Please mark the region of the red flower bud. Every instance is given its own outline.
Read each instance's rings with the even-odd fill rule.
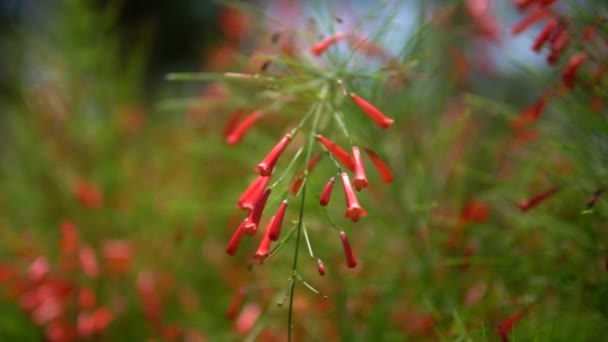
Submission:
[[[319,142],[327,149],[330,154],[346,168],[349,170],[354,171],[354,162],[351,156],[344,150],[339,146],[330,140],[320,135],[315,136]]]
[[[254,170],[257,173],[262,176],[269,176],[271,173],[278,159],[288,144],[291,140],[292,136],[290,134],[286,134],[274,147],[268,154],[264,159],[264,160],[257,165]]]
[[[230,145],[235,145],[239,143],[248,131],[259,118],[262,114],[258,111],[254,111],[245,118],[242,122],[238,124],[226,138],[226,142]]]
[[[542,19],[550,13],[548,9],[544,8],[539,8],[528,16],[522,19],[520,22],[513,26],[512,31],[513,34],[518,34],[522,32]]]
[[[503,342],[508,342],[508,336],[513,327],[518,321],[522,319],[526,312],[523,310],[511,316],[502,321],[497,327],[497,332]]]
[[[354,268],[357,264],[356,257],[344,231],[340,231],[340,236],[345,254],[347,265],[350,268]]]
[[[559,189],[555,187],[554,187],[527,200],[524,200],[520,201],[518,205],[521,211],[526,211],[533,208],[554,194],[559,191]]]
[[[564,84],[568,89],[572,89],[575,83],[577,70],[580,65],[586,60],[588,59],[588,55],[585,51],[572,56],[569,61],[566,67],[562,73],[562,79]]]
[[[311,53],[316,56],[319,56],[326,51],[329,47],[345,37],[346,37],[346,35],[342,33],[339,32],[335,34],[314,45],[311,49]]]
[[[387,129],[394,123],[394,120],[385,116],[381,111],[371,104],[359,96],[351,92],[350,95],[353,100],[380,128]]]
[[[318,272],[321,276],[325,275],[326,271],[325,267],[322,261],[318,258],[317,260]]]
[[[391,171],[385,162],[372,150],[368,148],[364,148],[366,152],[372,161],[380,176],[385,183],[390,183],[393,179],[393,175]]]
[[[229,255],[235,255],[237,251],[240,244],[240,242],[244,233],[244,226],[247,221],[247,219],[245,219],[237,228],[233,234],[227,246],[226,251]]]
[[[553,18],[544,27],[536,38],[533,44],[532,49],[537,52],[541,49],[544,44],[548,41],[552,34],[558,26],[559,24],[559,20],[555,18]]]
[[[284,200],[279,206],[273,220],[269,224],[268,231],[269,229],[269,236],[270,240],[274,241],[278,240],[280,235],[281,229],[285,214],[288,202],[287,200]]]
[[[258,176],[250,185],[241,195],[237,203],[237,208],[251,210],[254,208],[255,203],[262,193],[269,181],[270,177]]]
[[[335,177],[331,177],[327,184],[325,186],[321,194],[320,199],[320,205],[323,206],[327,206],[330,200],[330,198],[333,187],[335,181]]]
[[[262,214],[271,191],[270,189],[266,189],[258,198],[252,211],[250,212],[243,229],[246,234],[252,236],[257,230]]]

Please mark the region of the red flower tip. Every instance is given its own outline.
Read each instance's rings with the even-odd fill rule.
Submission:
[[[360,152],[359,148],[355,146],[356,147],[352,147],[352,150],[355,167],[355,172],[354,170],[355,176],[353,182],[353,186],[360,192],[363,188],[367,189],[369,185],[366,177]]]
[[[489,215],[489,210],[488,206],[484,203],[479,201],[472,200],[467,202],[462,211],[461,217],[462,221],[467,222],[483,223],[486,222]]]
[[[503,342],[509,342],[508,336],[514,325],[523,318],[526,313],[526,310],[522,310],[508,317],[497,325],[497,332],[501,338]]]
[[[330,200],[331,193],[335,182],[335,177],[331,177],[330,179],[325,186],[322,192],[320,197],[320,201],[319,201],[321,206],[327,206]]]
[[[244,113],[240,108],[235,110],[226,124],[224,130],[224,138],[227,139],[237,126],[239,121]]]
[[[234,296],[229,305],[227,312],[227,317],[229,320],[233,320],[236,316],[238,310],[242,302],[244,297],[244,293],[242,290],[238,290],[236,294]]]
[[[555,64],[558,60],[561,54],[565,49],[568,45],[570,41],[570,36],[567,30],[563,27],[557,30],[560,30],[552,36],[554,37],[551,40],[551,51],[547,58],[548,63]]]
[[[532,49],[537,52],[541,49],[544,44],[549,40],[553,32],[555,31],[559,24],[559,19],[553,18],[544,27],[536,38],[533,44]]]
[[[272,217],[267,228],[263,237],[255,253],[254,258],[258,260],[262,263],[270,253],[271,240],[269,234],[272,227],[273,222],[275,219],[275,217]]]
[[[96,185],[85,180],[80,180],[73,185],[73,191],[76,197],[80,203],[84,206],[92,209],[96,209],[100,208],[103,204],[103,194]]]
[[[262,176],[268,176],[271,174],[274,167],[278,159],[292,138],[291,134],[286,134],[273,148],[263,160],[255,167],[254,171]]]
[[[347,209],[345,216],[346,218],[350,218],[353,222],[357,222],[360,217],[366,217],[366,211],[361,207],[359,203],[354,192],[347,173],[342,173],[341,176],[346,199]]]
[[[377,125],[383,129],[388,129],[394,122],[394,120],[385,116],[381,111],[371,104],[359,96],[353,93],[350,93],[350,96],[357,105],[374,121]]]
[[[237,208],[248,210],[253,210],[255,203],[262,193],[269,181],[271,177],[258,176],[242,194],[237,202]]]
[[[255,111],[250,114],[231,131],[229,135],[227,135],[225,139],[227,144],[231,145],[235,145],[239,143],[255,122],[259,119],[260,115],[260,111]]]
[[[326,271],[325,267],[321,259],[318,258],[317,260],[318,272],[321,276],[325,275]],[[355,263],[356,265],[356,262]]]
[[[542,114],[546,105],[547,101],[546,94],[538,100],[538,101],[521,113],[518,117],[513,120],[511,124],[512,128],[516,130],[520,130],[528,125],[533,122],[538,120]]]
[[[350,244],[344,231],[340,231],[340,236],[345,254],[347,265],[350,268],[354,268],[357,264],[356,257],[352,249]]]
[[[246,218],[237,228],[233,234],[226,248],[226,252],[230,255],[235,255],[237,251],[240,244],[240,242],[244,233],[244,225],[246,224],[247,220]]]
[[[525,200],[521,200],[518,205],[521,211],[524,212],[528,210],[533,208],[560,190],[556,187],[554,187],[529,199]]]
[[[522,19],[520,22],[513,26],[512,30],[512,34],[518,34],[522,32],[542,19],[549,14],[549,10],[546,8],[539,8],[528,16]]]
[[[269,234],[268,232],[269,239],[276,242],[279,238],[283,221],[288,203],[285,199],[279,206],[275,215],[271,220],[269,224],[268,228]]]
[[[588,55],[585,51],[572,56],[562,74],[562,78],[563,82],[567,89],[572,89],[575,83],[577,70],[580,65],[586,60],[588,59]]]
[[[257,230],[259,223],[267,201],[271,191],[268,187],[259,197],[256,201],[254,208],[250,212],[243,227],[245,233],[250,236],[254,235]]]
[[[364,148],[364,149],[372,161],[381,178],[382,178],[385,183],[389,183],[393,181],[393,174],[388,166],[374,151],[369,148]]]
[[[334,158],[340,162],[343,166],[349,170],[354,171],[355,167],[354,162],[351,156],[343,149],[332,141],[328,139],[321,135],[317,135],[316,137],[319,142],[323,145]]]
[[[329,37],[314,45],[311,49],[311,53],[316,56],[319,56],[324,53],[327,49],[338,41],[346,37],[347,36],[343,33],[339,32]]]

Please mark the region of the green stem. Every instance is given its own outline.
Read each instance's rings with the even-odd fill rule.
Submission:
[[[308,171],[305,169],[302,188],[302,192],[296,236],[296,242],[292,267],[291,280],[289,290],[288,334],[288,342],[291,342],[293,317],[293,303],[295,288],[295,281],[297,274],[297,266],[301,236],[302,234],[304,210],[307,187]],[[316,103],[316,106],[311,131],[308,137],[305,164],[307,166],[312,156],[312,151],[316,133],[322,112],[325,104],[327,93],[327,85],[320,91],[321,103]]]

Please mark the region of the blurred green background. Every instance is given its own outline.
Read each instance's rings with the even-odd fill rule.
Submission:
[[[501,328],[514,341],[601,341],[606,329],[606,204],[599,192],[605,186],[607,143],[606,82],[594,68],[606,64],[606,3],[562,0],[554,12],[566,19],[574,37],[590,25],[598,32],[592,43],[574,39],[557,65],[551,66],[529,47],[542,24],[519,36],[511,35],[511,26],[527,13],[518,12],[512,1],[488,1],[498,33],[487,29],[470,8],[472,1],[305,2],[111,1],[0,1],[0,5],[0,224],[0,341],[286,341],[289,310],[294,315],[292,332],[296,341],[501,341]],[[327,179],[337,170],[326,156],[310,175],[307,199],[290,195],[284,237],[295,231],[300,203],[315,258],[309,258],[307,245],[301,243],[293,305],[286,299],[292,273],[294,239],[286,240],[278,252],[261,264],[252,258],[260,237],[244,238],[236,257],[225,253],[226,244],[243,218],[234,203],[255,176],[251,170],[283,135],[326,96],[344,119],[348,137],[339,123],[323,123],[319,131],[350,151],[350,143],[371,148],[384,158],[396,177],[392,184],[383,183],[366,158],[370,189],[357,194],[369,215],[356,224],[343,218],[344,198],[338,181],[328,210],[321,209],[316,201]],[[318,60],[308,54],[311,45],[339,30],[361,33],[393,56],[387,60],[356,54],[346,41]],[[336,82],[339,77],[350,90],[368,99],[397,122],[387,132],[372,126],[357,106],[345,100]],[[269,110],[236,147],[224,143],[227,123],[236,110],[252,111],[261,108]],[[272,194],[286,193],[293,175],[305,166],[300,157],[289,170],[289,162],[312,129],[306,124],[277,166],[288,173]],[[578,74],[578,86],[568,91],[558,87],[569,55],[585,50],[593,56]],[[552,98],[532,128],[517,132],[512,123],[547,92]],[[359,261],[355,269],[347,268],[336,228],[346,231]],[[559,190],[529,212],[517,207],[520,202],[552,188]],[[223,76],[226,71],[262,75],[255,79]],[[272,196],[265,213],[275,211],[281,198]],[[318,275],[316,257],[322,258],[328,274]],[[324,153],[316,144],[312,153]]]

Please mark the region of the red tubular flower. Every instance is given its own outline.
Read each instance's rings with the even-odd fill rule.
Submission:
[[[229,320],[233,320],[236,316],[238,310],[241,305],[242,302],[244,297],[244,291],[242,290],[238,290],[237,292],[230,303],[227,312],[227,317]]]
[[[319,56],[327,50],[330,46],[334,44],[338,41],[342,39],[347,35],[344,34],[339,32],[333,35],[314,45],[311,49],[311,53],[316,56]]]
[[[562,80],[567,89],[572,89],[575,83],[577,70],[580,65],[586,60],[588,59],[588,55],[585,51],[572,56],[569,61],[566,67],[562,73]]]
[[[344,150],[339,146],[330,140],[320,135],[315,136],[319,142],[331,153],[334,158],[340,162],[343,166],[349,170],[354,171],[354,162],[351,156]]]
[[[268,230],[269,230],[268,237],[273,241],[277,241],[279,238],[283,221],[288,203],[285,199],[279,206],[275,215],[269,224]]]
[[[296,195],[300,189],[303,183],[303,180],[304,170],[300,170],[293,179],[291,189],[290,187],[290,192],[294,195]],[[321,154],[317,154],[311,158],[306,169],[310,173],[314,168],[320,159],[321,158]]]
[[[260,115],[260,111],[255,111],[250,114],[232,130],[230,134],[225,138],[226,142],[230,145],[235,145],[239,143],[245,135],[255,122],[259,119]]]
[[[461,216],[462,221],[466,223],[473,222],[478,223],[482,223],[486,222],[489,215],[489,210],[488,206],[484,203],[476,200],[472,200],[467,202],[462,211]]]
[[[347,209],[345,216],[346,218],[350,218],[353,222],[357,222],[360,217],[366,217],[366,211],[359,205],[358,201],[354,192],[347,173],[342,173],[341,176],[344,190],[346,199]]]
[[[270,221],[268,226],[256,251],[254,255],[254,258],[259,260],[262,264],[270,252],[271,240],[269,236],[274,220],[275,222],[275,217],[273,216]]]
[[[291,140],[292,136],[288,133],[279,141],[262,161],[255,167],[254,171],[262,176],[268,176],[271,174],[274,167],[278,159],[288,144]]]
[[[385,183],[390,183],[393,179],[393,175],[391,171],[387,165],[374,151],[369,148],[364,148],[364,149],[372,161],[380,176]]]
[[[545,96],[541,97],[537,102],[523,112],[516,118],[511,123],[513,129],[519,130],[523,128],[532,122],[537,121],[540,117],[546,105],[547,100]]]
[[[351,92],[350,95],[353,100],[380,128],[387,129],[394,123],[394,120],[385,116],[381,111],[371,104],[359,96]]]
[[[227,139],[234,130],[236,127],[244,112],[240,109],[236,109],[226,124],[224,130],[224,138]]]
[[[256,201],[262,193],[269,181],[270,177],[258,176],[250,185],[241,195],[237,203],[237,208],[248,210],[253,210]]]
[[[318,272],[321,276],[325,275],[326,271],[325,267],[321,259],[319,257],[317,260]]]
[[[556,187],[554,187],[527,200],[524,200],[520,201],[518,205],[521,211],[525,212],[526,211],[533,208],[560,190]]]
[[[352,150],[355,167],[353,185],[357,190],[357,191],[361,191],[363,188],[367,189],[369,185],[366,177],[360,152],[359,148],[355,146],[356,147],[352,147]]]
[[[347,265],[350,268],[354,268],[357,264],[356,257],[352,249],[350,244],[344,231],[340,231],[340,236],[345,254]]]
[[[333,187],[335,181],[335,177],[331,177],[327,184],[325,186],[322,192],[320,197],[320,201],[319,201],[321,206],[327,206],[330,200],[330,198]]]
[[[516,323],[522,319],[526,312],[525,310],[521,310],[513,315],[508,317],[500,323],[498,325],[496,329],[500,337],[503,342],[509,342],[508,336],[513,327]]]
[[[548,63],[553,64],[557,62],[560,56],[563,51],[568,45],[570,41],[570,37],[568,33],[565,28],[561,28],[559,32],[554,35],[554,39],[551,39],[551,51],[547,59]]]
[[[537,52],[541,49],[544,44],[548,41],[552,34],[559,25],[559,19],[553,18],[544,27],[536,38],[533,44],[532,49]]]
[[[268,198],[271,191],[268,187],[259,197],[256,202],[254,207],[249,214],[243,229],[245,233],[251,236],[256,232],[264,209]]]
[[[512,34],[518,34],[522,32],[542,19],[550,13],[548,9],[543,7],[538,9],[530,14],[530,15],[521,20],[520,22],[513,26],[512,30]]]
[[[237,228],[233,234],[227,246],[226,251],[229,255],[235,255],[237,251],[240,244],[240,242],[244,233],[244,225],[246,224],[247,220],[246,218]]]

